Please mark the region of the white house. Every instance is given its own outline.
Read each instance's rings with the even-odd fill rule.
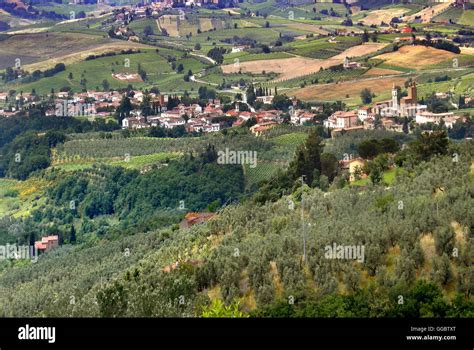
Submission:
[[[232,47],[231,53],[236,53],[244,51],[247,47],[247,46],[242,45],[240,46],[236,46]]]
[[[274,96],[257,96],[256,99],[258,102],[262,102],[264,104],[272,104],[273,102]]]
[[[178,126],[183,125],[186,123],[184,119],[180,117],[174,117],[172,118],[161,118],[160,120],[162,125],[166,128],[171,129]]]
[[[145,117],[141,116],[134,116],[132,117],[124,118],[122,121],[122,128],[125,129],[131,128],[134,129],[139,129],[146,128],[149,126],[146,122]]]
[[[445,124],[448,128],[452,127],[455,122],[462,117],[458,116],[455,116],[453,112],[439,113],[423,112],[416,115],[415,122],[420,125],[430,123],[438,124],[443,120]]]
[[[359,121],[360,120],[363,121],[369,117],[369,115],[370,107],[361,107],[357,112]]]

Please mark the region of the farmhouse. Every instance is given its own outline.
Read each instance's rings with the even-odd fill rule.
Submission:
[[[358,157],[353,159],[345,160],[340,160],[339,164],[342,170],[347,170],[349,174],[349,181],[354,181],[358,179],[356,179],[358,171],[360,174],[364,166],[365,162],[363,158]]]
[[[269,121],[269,122],[262,123],[260,124],[256,124],[250,128],[250,130],[255,136],[259,136],[263,134],[266,131],[278,125],[278,123],[273,121]]]
[[[142,82],[142,79],[140,75],[136,73],[116,73],[112,74],[113,79],[114,78],[121,81],[134,82]]]
[[[256,99],[257,102],[260,102],[264,104],[272,104],[273,102],[274,96],[257,96]]]
[[[343,67],[346,69],[351,69],[360,68],[361,66],[361,64],[357,62],[353,61],[351,62],[348,57],[345,57],[343,64]]]
[[[233,46],[231,52],[232,53],[236,53],[241,52],[248,48],[250,46],[242,45],[240,46]]]
[[[338,128],[331,130],[331,137],[334,138],[340,135],[342,135],[346,133],[362,130],[364,130],[364,126],[362,125],[358,126],[356,126],[345,128]]]
[[[47,252],[48,251],[58,246],[59,244],[59,236],[57,235],[51,235],[53,236],[48,236],[44,237],[39,241],[35,241],[35,248],[39,251]]]

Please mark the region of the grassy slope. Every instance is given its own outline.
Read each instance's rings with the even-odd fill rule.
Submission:
[[[61,88],[67,86],[71,87],[73,91],[82,91],[82,87],[80,83],[84,76],[87,81],[86,86],[90,89],[95,89],[102,90],[102,83],[104,79],[110,83],[110,87],[114,89],[127,87],[130,83],[126,81],[120,81],[112,77],[112,74],[121,72],[132,73],[137,73],[139,64],[147,73],[147,77],[148,81],[139,83],[135,82],[131,84],[135,87],[142,87],[155,85],[163,91],[183,91],[186,89],[190,90],[199,86],[198,84],[191,82],[184,82],[183,78],[184,74],[178,74],[172,70],[171,66],[161,55],[167,56],[169,54],[178,58],[175,65],[183,64],[185,73],[189,70],[196,72],[200,71],[205,65],[191,57],[181,59],[182,53],[165,49],[160,49],[160,55],[156,53],[154,49],[141,49],[142,53],[127,55],[121,55],[106,57],[88,61],[83,61],[67,66],[65,71],[61,72],[50,78],[44,78],[32,83],[22,84],[21,89],[26,92],[34,89],[40,94],[48,94],[53,87],[57,92]],[[3,89],[14,88],[20,88],[14,85],[8,85]],[[130,60],[129,67],[125,67],[126,59]],[[68,79],[71,72],[74,79]]]

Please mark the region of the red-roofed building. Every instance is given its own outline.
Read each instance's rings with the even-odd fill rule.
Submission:
[[[57,235],[51,235],[53,236],[48,236],[44,237],[39,241],[35,241],[35,248],[39,251],[47,252],[48,251],[58,246],[59,244],[59,236]]]
[[[262,123],[260,124],[256,124],[250,128],[250,130],[255,136],[259,136],[263,134],[266,131],[278,125],[278,123],[273,121],[269,121],[269,122]]]
[[[343,111],[337,111],[331,115],[328,119],[324,121],[324,126],[330,128],[338,128],[342,129],[342,128],[346,129],[357,125],[358,116],[357,111],[351,111],[347,112]]]
[[[232,110],[228,110],[225,114],[226,116],[231,117],[238,117],[239,115],[239,111],[238,111],[234,109],[230,109]]]
[[[209,220],[216,215],[214,214],[216,213],[203,213],[191,212],[186,214],[185,218],[181,221],[179,225],[181,229],[186,228],[205,222]]]

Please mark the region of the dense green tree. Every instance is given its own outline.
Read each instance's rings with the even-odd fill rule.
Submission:
[[[370,104],[372,101],[372,96],[373,94],[371,90],[367,88],[364,88],[361,92],[360,94],[361,100],[363,104]]]

